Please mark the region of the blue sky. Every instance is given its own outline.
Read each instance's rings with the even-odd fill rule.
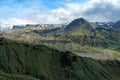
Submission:
[[[64,23],[72,20],[76,18],[82,17],[90,21],[98,21],[102,22],[109,21],[116,21],[120,20],[120,15],[119,17],[120,11],[120,0],[0,0],[0,24],[12,24],[10,25],[18,24],[31,24],[56,23]]]
[[[69,3],[82,3],[86,0],[0,0],[0,9],[2,12],[0,14],[0,18],[7,19],[5,18],[16,17],[21,17],[28,14],[29,13],[30,13],[34,10],[32,9],[39,10],[44,10],[42,9],[47,10],[49,10],[58,8],[62,6],[64,6],[64,4]]]

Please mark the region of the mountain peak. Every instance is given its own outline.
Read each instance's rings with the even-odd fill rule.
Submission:
[[[83,18],[78,18],[76,19],[75,19],[70,23],[68,25],[72,24],[76,25],[80,25],[80,24],[88,22],[88,21]]]
[[[89,31],[95,27],[88,21],[83,18],[78,18],[76,19],[75,19],[70,23],[67,25],[64,31],[68,33],[78,33],[76,34],[80,33],[78,32]]]
[[[73,21],[74,22],[85,22],[88,21],[83,18],[78,18]]]

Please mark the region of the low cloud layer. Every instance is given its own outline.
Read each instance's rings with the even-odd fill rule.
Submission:
[[[56,23],[64,23],[72,20],[73,19],[77,18],[82,17],[90,21],[116,21],[120,20],[120,0],[89,0],[83,3],[76,3],[70,2],[65,4],[63,3],[61,7],[54,9],[47,10],[41,9],[32,10],[26,14],[24,13],[25,14],[21,13],[25,16],[21,18],[16,17],[12,17],[7,19],[4,19],[0,20],[0,23],[3,24],[41,24],[45,23],[45,24],[49,23],[47,24]]]

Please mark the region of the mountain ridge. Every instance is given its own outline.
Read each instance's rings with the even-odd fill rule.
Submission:
[[[35,26],[27,27],[19,29],[13,30],[8,30],[8,31],[3,33],[3,37],[9,38],[15,40],[20,40],[27,41],[31,43],[38,44],[42,44],[53,47],[57,48],[61,50],[69,50],[74,52],[74,51],[86,53],[100,53],[100,55],[104,53],[104,49],[108,49],[110,50],[112,55],[110,56],[113,57],[120,56],[119,52],[120,44],[120,31],[116,31],[115,29],[109,28],[99,27],[95,26],[88,21],[82,18],[79,18],[74,20],[65,27],[61,27],[44,29],[36,28]],[[74,24],[76,25],[73,25]]]
[[[65,27],[71,22],[66,22],[68,23],[54,24],[27,24],[13,25],[13,26],[9,24],[1,24],[1,31],[5,31],[11,29],[18,29],[26,27],[30,26],[28,27],[32,26],[36,27],[40,27],[44,29],[46,28],[47,30],[47,28],[50,29],[48,28],[52,26],[57,27]],[[99,27],[103,27],[110,28],[115,27],[112,25],[115,25],[115,22],[89,22],[95,26]],[[78,18],[76,19],[80,19],[80,18]],[[82,18],[81,19],[85,19],[84,20],[86,19]],[[74,18],[74,20],[75,20],[75,19]],[[88,21],[88,20],[87,19],[87,21]],[[119,22],[119,21],[118,20],[118,22]],[[116,21],[116,23],[117,23],[117,22]],[[4,28],[5,27],[7,28]]]

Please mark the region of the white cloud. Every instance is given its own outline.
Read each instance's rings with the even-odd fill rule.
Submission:
[[[5,23],[10,24],[15,24],[13,25],[22,24],[28,24],[26,23],[30,24],[30,23],[34,24],[35,23],[26,19],[22,19],[14,18],[10,18],[6,20],[4,20],[0,21],[4,24],[7,24]]]
[[[37,24],[35,22],[25,19],[12,18],[11,18],[4,20],[0,20],[0,24],[1,26],[0,27],[7,27],[5,28],[10,27],[12,28],[13,25],[19,25],[24,24],[22,25],[27,24]]]
[[[91,5],[94,6],[90,8],[89,6],[88,8],[84,13],[85,16],[89,18],[88,19],[92,20],[93,21],[115,21],[120,20],[120,15],[119,17],[120,11],[120,1],[118,0],[90,0],[87,4],[87,5]]]
[[[0,20],[0,23],[5,24],[22,24],[43,23],[62,23],[67,22],[75,18],[82,17],[87,19],[91,21],[115,21],[120,20],[120,0],[88,0],[87,2],[83,3],[68,3],[56,9],[48,10],[50,11],[40,10],[36,11],[36,10],[31,11],[31,13],[27,14],[28,15],[23,18],[10,18],[6,20]]]
[[[60,8],[51,10],[51,11],[44,13],[41,15],[42,14],[37,14],[36,17],[37,18],[39,19],[38,22],[39,24],[39,22],[46,23],[57,23],[66,22],[71,20],[75,18],[82,17],[87,19],[91,21],[115,21],[120,20],[120,15],[119,17],[120,11],[120,1],[118,0],[90,0],[84,3],[69,3]],[[42,21],[40,21],[41,18]]]

